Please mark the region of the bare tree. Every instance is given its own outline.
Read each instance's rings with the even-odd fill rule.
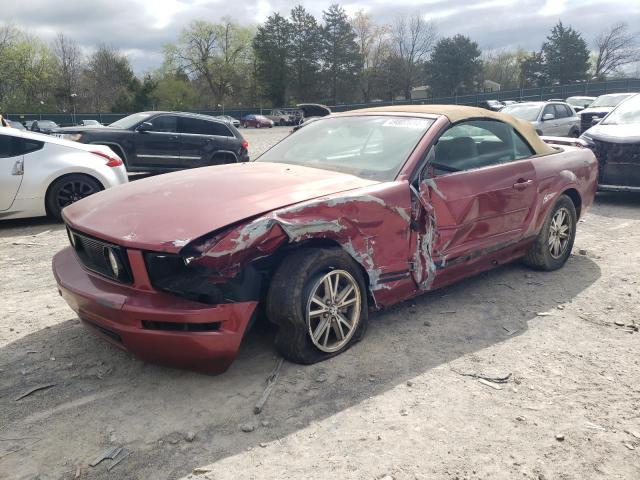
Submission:
[[[411,96],[411,90],[420,71],[420,65],[426,61],[434,45],[437,36],[435,25],[431,22],[426,21],[421,13],[416,13],[410,16],[404,15],[397,17],[392,27],[392,38],[394,46],[395,54],[399,59],[402,66],[402,71],[400,72],[405,98],[409,99]]]
[[[601,33],[595,40],[594,45],[597,51],[594,69],[594,76],[598,78],[604,78],[620,69],[622,67],[640,60],[640,49],[635,45],[639,35],[630,32],[627,24],[622,22],[614,24]]]
[[[81,78],[83,66],[83,62],[81,50],[77,42],[66,37],[63,33],[59,33],[53,43],[53,52],[56,58],[59,82],[57,95],[61,100],[62,105],[65,107],[72,101],[71,94],[78,94]]]
[[[354,15],[351,21],[354,30],[356,34],[356,39],[361,59],[360,88],[363,102],[369,102],[373,86],[377,76],[379,76],[383,61],[386,59],[389,53],[389,27],[386,25],[379,25],[374,22],[368,14],[361,10]]]

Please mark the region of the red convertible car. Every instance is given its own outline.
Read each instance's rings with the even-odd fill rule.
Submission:
[[[62,210],[71,245],[53,257],[53,270],[62,296],[94,332],[121,348],[152,362],[207,372],[222,372],[232,363],[248,325],[260,310],[277,326],[276,347],[288,360],[308,364],[342,353],[365,334],[369,310],[385,307],[519,258],[534,269],[549,270],[560,268],[571,254],[578,220],[592,203],[597,187],[597,161],[581,140],[563,140],[563,146],[544,143],[529,124],[504,114],[476,108],[432,105],[386,107],[335,114],[317,120],[283,140],[253,162],[201,168],[144,179],[88,197]]]

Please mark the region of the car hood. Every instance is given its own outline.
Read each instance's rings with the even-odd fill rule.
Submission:
[[[589,108],[585,108],[578,113],[583,114],[600,114],[604,115],[607,114],[612,111],[615,107],[593,107]]]
[[[607,124],[598,124],[587,130],[584,135],[590,138],[602,141],[617,143],[640,143],[640,125],[636,124],[623,125]]]
[[[160,175],[109,189],[88,197],[65,208],[63,212],[64,221],[71,227],[92,236],[130,248],[176,253],[189,242],[209,233],[262,214],[300,202],[335,193],[373,185],[380,182],[363,179],[352,175],[293,165],[263,162],[250,162],[200,168]]]

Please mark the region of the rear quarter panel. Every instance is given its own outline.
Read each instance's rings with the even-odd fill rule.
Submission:
[[[580,200],[579,216],[583,215],[593,202],[597,188],[598,166],[594,154],[588,148],[568,147],[557,148],[557,153],[535,157],[532,161],[538,182],[538,186],[535,209],[534,220],[530,225],[530,234],[535,235],[540,230],[549,210],[555,203],[560,195],[570,190],[575,190],[579,196]]]

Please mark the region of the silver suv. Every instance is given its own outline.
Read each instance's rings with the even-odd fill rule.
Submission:
[[[577,138],[580,134],[579,118],[573,108],[567,102],[526,102],[507,106],[500,111],[522,119],[531,122],[539,135],[554,136],[564,136]]]

